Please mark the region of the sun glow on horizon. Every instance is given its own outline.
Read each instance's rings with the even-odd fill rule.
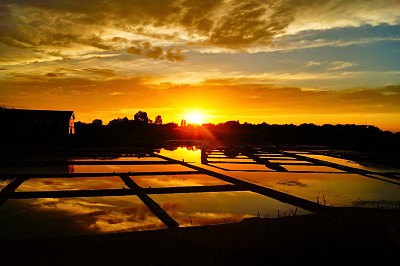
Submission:
[[[206,115],[200,111],[196,111],[198,110],[194,111],[189,111],[189,112],[185,114],[184,119],[186,120],[187,124],[191,124],[198,125],[204,124],[205,122]]]

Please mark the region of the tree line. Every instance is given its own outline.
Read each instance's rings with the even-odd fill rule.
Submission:
[[[154,121],[149,118],[146,112],[139,111],[130,119],[126,117],[114,119],[104,126],[101,119],[95,119],[90,123],[75,122],[76,133],[75,140],[76,145],[93,146],[119,146],[124,145],[141,146],[163,146],[167,140],[197,140],[224,145],[229,144],[279,144],[302,145],[322,145],[337,148],[370,151],[397,152],[400,147],[400,132],[394,133],[387,131],[383,131],[377,127],[372,125],[341,124],[335,125],[328,124],[320,125],[305,123],[300,125],[286,124],[269,124],[265,122],[259,124],[243,123],[233,120],[217,124],[208,123],[200,126],[196,125],[171,123],[163,124],[161,115],[156,116]]]

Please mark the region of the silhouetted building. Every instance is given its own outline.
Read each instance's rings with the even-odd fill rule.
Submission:
[[[31,139],[37,137],[37,138],[58,139],[68,135],[75,134],[74,123],[74,111],[37,110],[11,109],[6,109],[0,108],[0,120],[2,125],[0,134],[9,138],[13,139],[17,138],[21,140],[25,137]]]

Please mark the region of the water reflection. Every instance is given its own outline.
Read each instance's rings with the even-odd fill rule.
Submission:
[[[345,171],[334,168],[325,166],[313,165],[285,165],[285,168],[289,171],[303,171],[322,172],[330,172],[328,173],[336,172],[340,173],[341,171],[342,173]]]
[[[203,165],[202,167],[218,172],[252,183],[277,190],[283,192],[315,202],[318,200],[322,203],[324,197],[326,205],[333,206],[351,206],[358,205],[359,201],[377,201],[382,200],[400,202],[400,187],[396,184],[388,183],[378,179],[390,180],[379,175],[376,179],[356,174],[350,174],[344,171],[330,167],[312,164],[305,161],[297,160],[279,160],[289,172],[277,172],[266,167],[260,164],[220,164],[216,163],[209,166]],[[275,153],[274,157],[279,157]],[[284,163],[291,163],[287,165]]]
[[[359,199],[364,200],[381,200],[400,201],[400,186],[368,178],[360,175],[343,173],[334,174],[330,173],[290,173],[270,172],[261,174],[249,172],[232,172],[231,175],[239,179],[270,188],[312,201],[316,203],[317,197],[321,200],[324,196],[326,200],[326,205],[333,206],[353,206]]]
[[[147,208],[136,196],[125,196],[123,197],[106,197],[55,199],[43,199],[11,200],[7,201],[0,209],[0,223],[0,227],[7,230],[0,230],[0,239],[12,239],[49,237],[73,235],[145,230],[166,228]]]
[[[312,165],[312,163],[310,162],[298,160],[286,161],[288,160],[270,160],[271,163],[277,163],[282,165],[295,164],[299,164]]]
[[[108,158],[104,157],[100,158],[85,158],[75,157],[70,160],[72,163],[77,162],[82,162],[86,161],[90,162],[95,161],[115,161],[113,162],[122,161],[124,162],[129,161],[133,162],[144,161],[164,161],[163,159],[156,157],[144,156],[146,157],[131,157],[125,156],[123,157],[118,157]]]
[[[202,167],[206,169],[312,201],[334,206],[350,206],[362,202],[400,202],[400,186],[355,174],[350,174],[335,168],[313,164],[277,153],[262,153],[261,157],[283,165],[290,172],[278,172],[241,155],[227,157],[221,152],[211,152],[210,165],[201,165],[201,150],[194,146],[189,148],[179,147],[173,150],[161,149],[159,154]],[[10,230],[1,230],[0,235],[2,239],[13,238],[69,235],[157,229],[165,227],[136,196],[108,197],[44,199],[8,200],[0,209],[0,226]],[[292,213],[297,207],[251,192],[206,192],[198,193],[149,195],[158,203],[182,226],[215,224],[237,222],[248,217],[263,216],[276,217],[279,209],[280,215]],[[134,176],[130,177],[142,188],[161,188],[191,186],[213,186],[231,184],[216,178],[202,174],[190,174],[168,175],[163,172],[174,172],[193,171],[189,168],[178,164],[133,165],[104,164],[94,165],[86,164],[80,165],[73,162],[94,162],[100,158],[74,158],[59,166],[42,166],[11,167],[6,171],[22,173],[114,173],[145,172],[144,176]],[[70,190],[119,189],[126,188],[125,183],[117,176],[111,177],[65,178],[30,178],[17,188],[17,192],[34,191],[59,191]],[[163,161],[163,159],[148,156],[139,158],[130,156],[116,156],[112,158],[104,158],[113,162],[140,161]],[[353,162],[343,161],[303,152],[306,156],[342,164],[354,167]],[[4,188],[11,180],[0,181],[0,189]],[[146,172],[159,172],[161,175],[151,176]],[[297,215],[309,213],[298,208]]]
[[[160,154],[161,155],[181,161],[183,160],[186,162],[201,163],[201,150],[194,146],[192,147],[178,147],[177,148],[173,150],[161,149]]]
[[[198,174],[194,175],[174,175],[152,176],[136,176],[132,178],[138,185],[145,188],[150,187],[154,188],[161,187],[172,187],[195,186],[207,186],[226,185],[231,183],[229,183],[221,180],[207,175]]]
[[[120,178],[116,176],[117,177],[107,177],[85,178],[39,178],[29,179],[16,189],[17,192],[28,191],[51,191],[74,190],[102,189],[120,189],[125,186],[124,182]]]
[[[0,177],[0,190],[1,190],[5,187],[11,182],[13,181],[10,179],[1,179]]]
[[[97,173],[112,172],[118,173],[139,172],[155,172],[178,171],[186,171],[191,170],[186,167],[179,165],[174,165],[169,165],[74,165],[74,173]]]
[[[278,209],[281,216],[295,211],[296,207],[275,200],[252,192],[210,192],[208,193],[176,194],[150,195],[150,196],[164,208],[168,213],[172,217],[182,226],[199,225],[204,225],[239,222],[245,218],[261,216],[278,217]],[[297,215],[310,213],[302,209],[297,208]]]
[[[383,172],[396,171],[400,171],[400,169],[393,168],[380,166],[376,165],[372,166],[373,165],[362,165],[356,162],[350,160],[339,158],[324,155],[310,154],[304,154],[304,156],[320,160],[334,163],[355,168],[360,169],[372,171]]]

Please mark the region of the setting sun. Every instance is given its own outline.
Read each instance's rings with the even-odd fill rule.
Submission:
[[[196,111],[197,112],[192,112],[188,113],[185,115],[186,121],[189,124],[195,124],[200,125],[204,123],[205,123],[205,115],[203,113]]]

